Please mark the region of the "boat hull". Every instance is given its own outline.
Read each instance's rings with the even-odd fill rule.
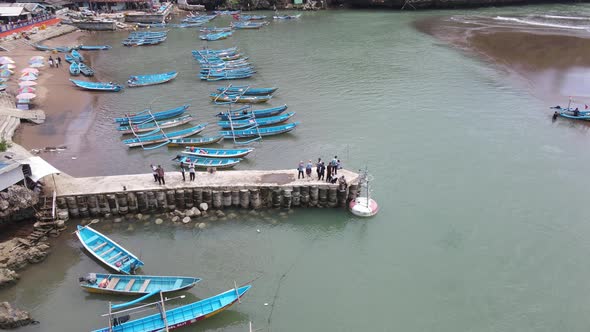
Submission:
[[[189,289],[195,286],[202,279],[191,277],[169,276],[129,275],[103,274],[95,274],[96,280],[95,284],[79,284],[83,289],[90,293],[120,295],[144,295],[152,292],[155,290],[160,290],[164,293],[170,293]],[[117,279],[116,285],[111,289],[107,286],[103,288],[98,286],[105,278],[112,282]],[[179,285],[175,287],[177,281],[180,281]],[[126,290],[128,286],[130,290]]]
[[[188,148],[184,151],[181,152],[184,154],[198,157],[209,158],[239,158],[244,157],[250,153],[254,150],[253,148],[241,149],[209,149],[205,148],[195,149],[190,149]]]
[[[137,139],[133,139],[122,141],[129,147],[138,147],[160,143],[166,142],[172,139],[184,138],[190,136],[195,135],[204,130],[207,124],[203,124],[195,127],[191,130],[183,131],[180,134],[176,133],[170,133],[165,136],[163,135],[157,135],[152,139],[150,139],[150,136],[143,138]]]
[[[221,135],[217,136],[210,139],[204,140],[202,138],[198,139],[172,139],[168,145],[169,146],[203,146],[218,143],[222,141],[223,141],[224,137]]]
[[[191,115],[187,115],[180,118],[170,120],[158,121],[158,126],[162,129],[166,129],[176,127],[188,123],[193,119]],[[153,130],[157,128],[155,125],[151,124],[150,126],[144,125],[134,125],[133,130],[128,126],[121,126],[117,129],[123,134],[132,134],[133,132],[138,133],[148,132]]]

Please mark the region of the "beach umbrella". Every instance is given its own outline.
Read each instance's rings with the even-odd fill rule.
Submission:
[[[30,67],[33,68],[40,68],[44,66],[44,64],[39,62],[31,64],[30,63]]]
[[[38,74],[34,73],[30,72],[32,73],[30,73],[24,72],[26,73],[21,73],[20,77],[21,75],[21,77],[28,76],[38,76]]]
[[[15,63],[13,59],[9,57],[5,56],[1,56],[3,57],[0,57],[0,64],[13,64]]]
[[[23,76],[18,80],[23,81],[33,81],[37,80],[37,76],[33,75],[25,75],[27,76]]]
[[[5,65],[0,65],[0,69],[14,69],[16,66],[13,64],[3,64]]]
[[[7,69],[4,69],[0,70],[0,77],[8,77],[12,75],[12,71],[11,71]]]
[[[21,87],[26,87],[33,86],[37,85],[37,83],[33,81],[22,81],[17,84]]]
[[[29,73],[38,74],[39,72],[39,70],[35,68],[25,68],[21,70],[21,73]]]
[[[36,97],[36,95],[32,93],[23,93],[16,96],[17,99],[32,99]]]
[[[32,87],[21,87],[18,91],[19,94],[26,93],[35,93],[36,91],[36,89]]]
[[[42,61],[44,60],[44,57],[42,56],[34,56],[30,58],[30,60],[31,62]]]

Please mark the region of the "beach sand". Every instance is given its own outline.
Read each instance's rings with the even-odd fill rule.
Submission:
[[[471,55],[489,62],[505,72],[510,79],[514,78],[513,82],[529,90],[532,95],[552,105],[567,103],[569,95],[575,98],[578,102],[590,102],[590,59],[586,56],[590,50],[590,36],[574,29],[559,29],[548,26],[519,24],[480,17],[452,19],[447,17],[427,19],[415,22],[415,26],[421,31],[449,43]]]

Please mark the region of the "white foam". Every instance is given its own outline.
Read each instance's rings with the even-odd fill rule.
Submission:
[[[582,30],[586,30],[589,28],[585,26],[584,27],[559,24],[543,22],[534,21],[517,18],[515,18],[498,16],[494,18],[495,20],[508,21],[519,23],[527,25],[539,26],[566,29]]]
[[[550,15],[542,15],[542,17],[549,18],[561,19],[572,20],[590,20],[590,17],[580,17],[568,16]]]

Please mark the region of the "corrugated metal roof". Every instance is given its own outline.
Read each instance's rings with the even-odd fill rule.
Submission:
[[[24,9],[24,7],[0,7],[0,17],[15,17],[19,16],[23,13]]]

